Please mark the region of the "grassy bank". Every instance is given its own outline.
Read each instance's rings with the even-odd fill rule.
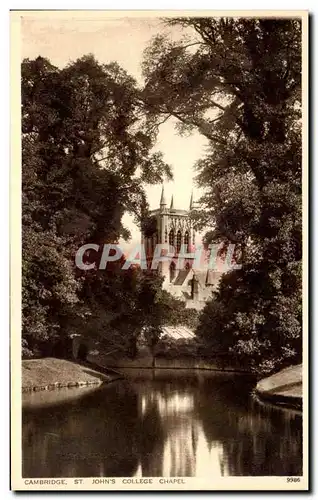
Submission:
[[[65,360],[53,358],[45,358],[43,359],[26,360],[22,361],[22,390],[25,391],[47,389],[52,389],[62,387],[70,387],[94,385],[112,381],[113,377],[84,365],[77,364],[77,363]]]

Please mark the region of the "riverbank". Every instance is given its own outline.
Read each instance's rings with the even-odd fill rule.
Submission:
[[[302,391],[302,378],[303,368],[301,364],[299,365],[291,366],[271,376],[259,381],[256,387],[256,395],[261,399],[265,401],[269,401],[275,404],[289,406],[294,408],[301,409],[303,396]]]
[[[22,360],[22,392],[41,390],[48,390],[65,387],[82,387],[92,385],[98,385],[113,381],[116,377],[106,373],[105,370],[93,368],[88,364],[80,364],[66,360],[54,358],[42,358],[44,359]]]

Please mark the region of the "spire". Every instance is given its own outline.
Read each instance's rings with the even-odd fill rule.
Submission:
[[[192,210],[193,208],[193,203],[194,205],[193,198],[193,189],[191,193],[190,204],[189,209]]]
[[[173,209],[174,207],[174,199],[172,194],[171,200],[170,209]]]
[[[164,189],[164,185],[162,185],[162,189],[160,203],[160,207],[166,206],[167,205],[165,197]]]

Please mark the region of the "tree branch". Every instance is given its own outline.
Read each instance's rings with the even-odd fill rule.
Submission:
[[[154,125],[154,126],[150,128],[150,132],[152,132],[157,128],[159,128],[159,126],[165,123],[171,116],[171,114],[168,114],[164,119],[159,122],[155,124]]]
[[[206,45],[206,43],[202,42],[194,42],[183,46],[182,45],[177,48],[185,49],[192,46],[199,45]]]
[[[178,113],[170,111],[170,114],[177,118],[179,120],[183,123],[187,125],[192,125],[198,128],[199,130],[202,134],[203,135],[210,140],[217,142],[223,145],[226,145],[225,141],[224,141],[213,134],[212,134],[205,128],[209,128],[209,123],[202,120],[201,119],[201,124],[198,120],[192,119],[186,119],[184,118]]]
[[[226,111],[226,108],[223,106],[212,100],[211,101],[210,100],[211,104],[215,106],[224,111]]]

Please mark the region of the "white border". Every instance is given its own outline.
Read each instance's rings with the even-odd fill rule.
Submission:
[[[0,227],[5,228],[4,232],[6,232],[7,224],[7,220],[6,216],[8,206],[7,202],[8,198],[8,192],[6,189],[8,176],[6,170],[2,175],[2,179],[1,186],[4,193],[0,198],[2,204],[1,215],[5,217],[5,223]],[[9,120],[6,121],[9,115],[8,110],[9,99],[5,91],[1,93],[4,98],[4,105],[0,108],[3,110],[2,115],[4,119],[4,134],[1,135],[4,140],[3,151],[7,151],[8,144],[8,140],[7,124]],[[182,2],[174,0],[175,1],[161,3],[160,5],[152,4],[152,8],[187,9],[194,8],[193,3],[186,1]],[[91,1],[89,8],[97,9],[114,8],[128,9],[132,7],[130,2],[119,1],[114,5],[109,3],[106,5],[102,2]],[[266,9],[278,8],[289,9],[299,9],[299,3],[292,0],[289,2],[275,1],[270,1],[266,2]],[[18,2],[10,2],[9,8],[28,8],[39,9],[43,8],[43,4],[38,1],[29,2],[25,5],[27,2],[20,1],[18,6],[14,5]],[[55,9],[62,8],[85,8],[84,2],[65,2],[57,1],[53,4]],[[8,15],[7,11],[0,17],[5,29],[1,29],[1,35],[4,40],[2,46],[5,48],[8,34]],[[234,2],[230,2],[226,0],[221,2],[224,9],[232,9],[239,6]],[[195,3],[195,8],[199,8],[204,9],[211,8],[211,3],[199,1]],[[8,341],[1,349],[4,354],[5,362],[0,365],[7,371],[7,350]],[[2,303],[5,310],[4,316],[6,317],[4,327],[6,326],[7,314],[6,306],[7,302],[7,293],[5,288]],[[240,9],[251,9],[255,4],[245,1],[240,4]],[[8,254],[8,246],[2,245],[2,250],[5,250],[2,256],[2,262],[9,262],[6,258]],[[137,9],[142,9],[146,7],[145,2],[135,2],[133,6]],[[6,286],[8,273],[5,269],[2,274],[2,278],[1,282]],[[4,467],[5,476],[4,481],[5,490],[7,490],[8,484],[8,478]],[[4,74],[2,80],[2,85],[8,88],[8,84]],[[7,6],[2,3],[1,10]],[[4,162],[7,166],[9,163],[4,158]],[[306,9],[307,5],[302,5],[301,8]],[[1,448],[7,452],[6,446]],[[314,204],[315,213],[316,216],[316,204]],[[46,8],[54,7],[45,5]],[[309,5],[310,10],[314,9]],[[3,481],[0,482],[3,486]],[[313,112],[314,116],[317,114]],[[4,63],[7,68],[9,67]]]

